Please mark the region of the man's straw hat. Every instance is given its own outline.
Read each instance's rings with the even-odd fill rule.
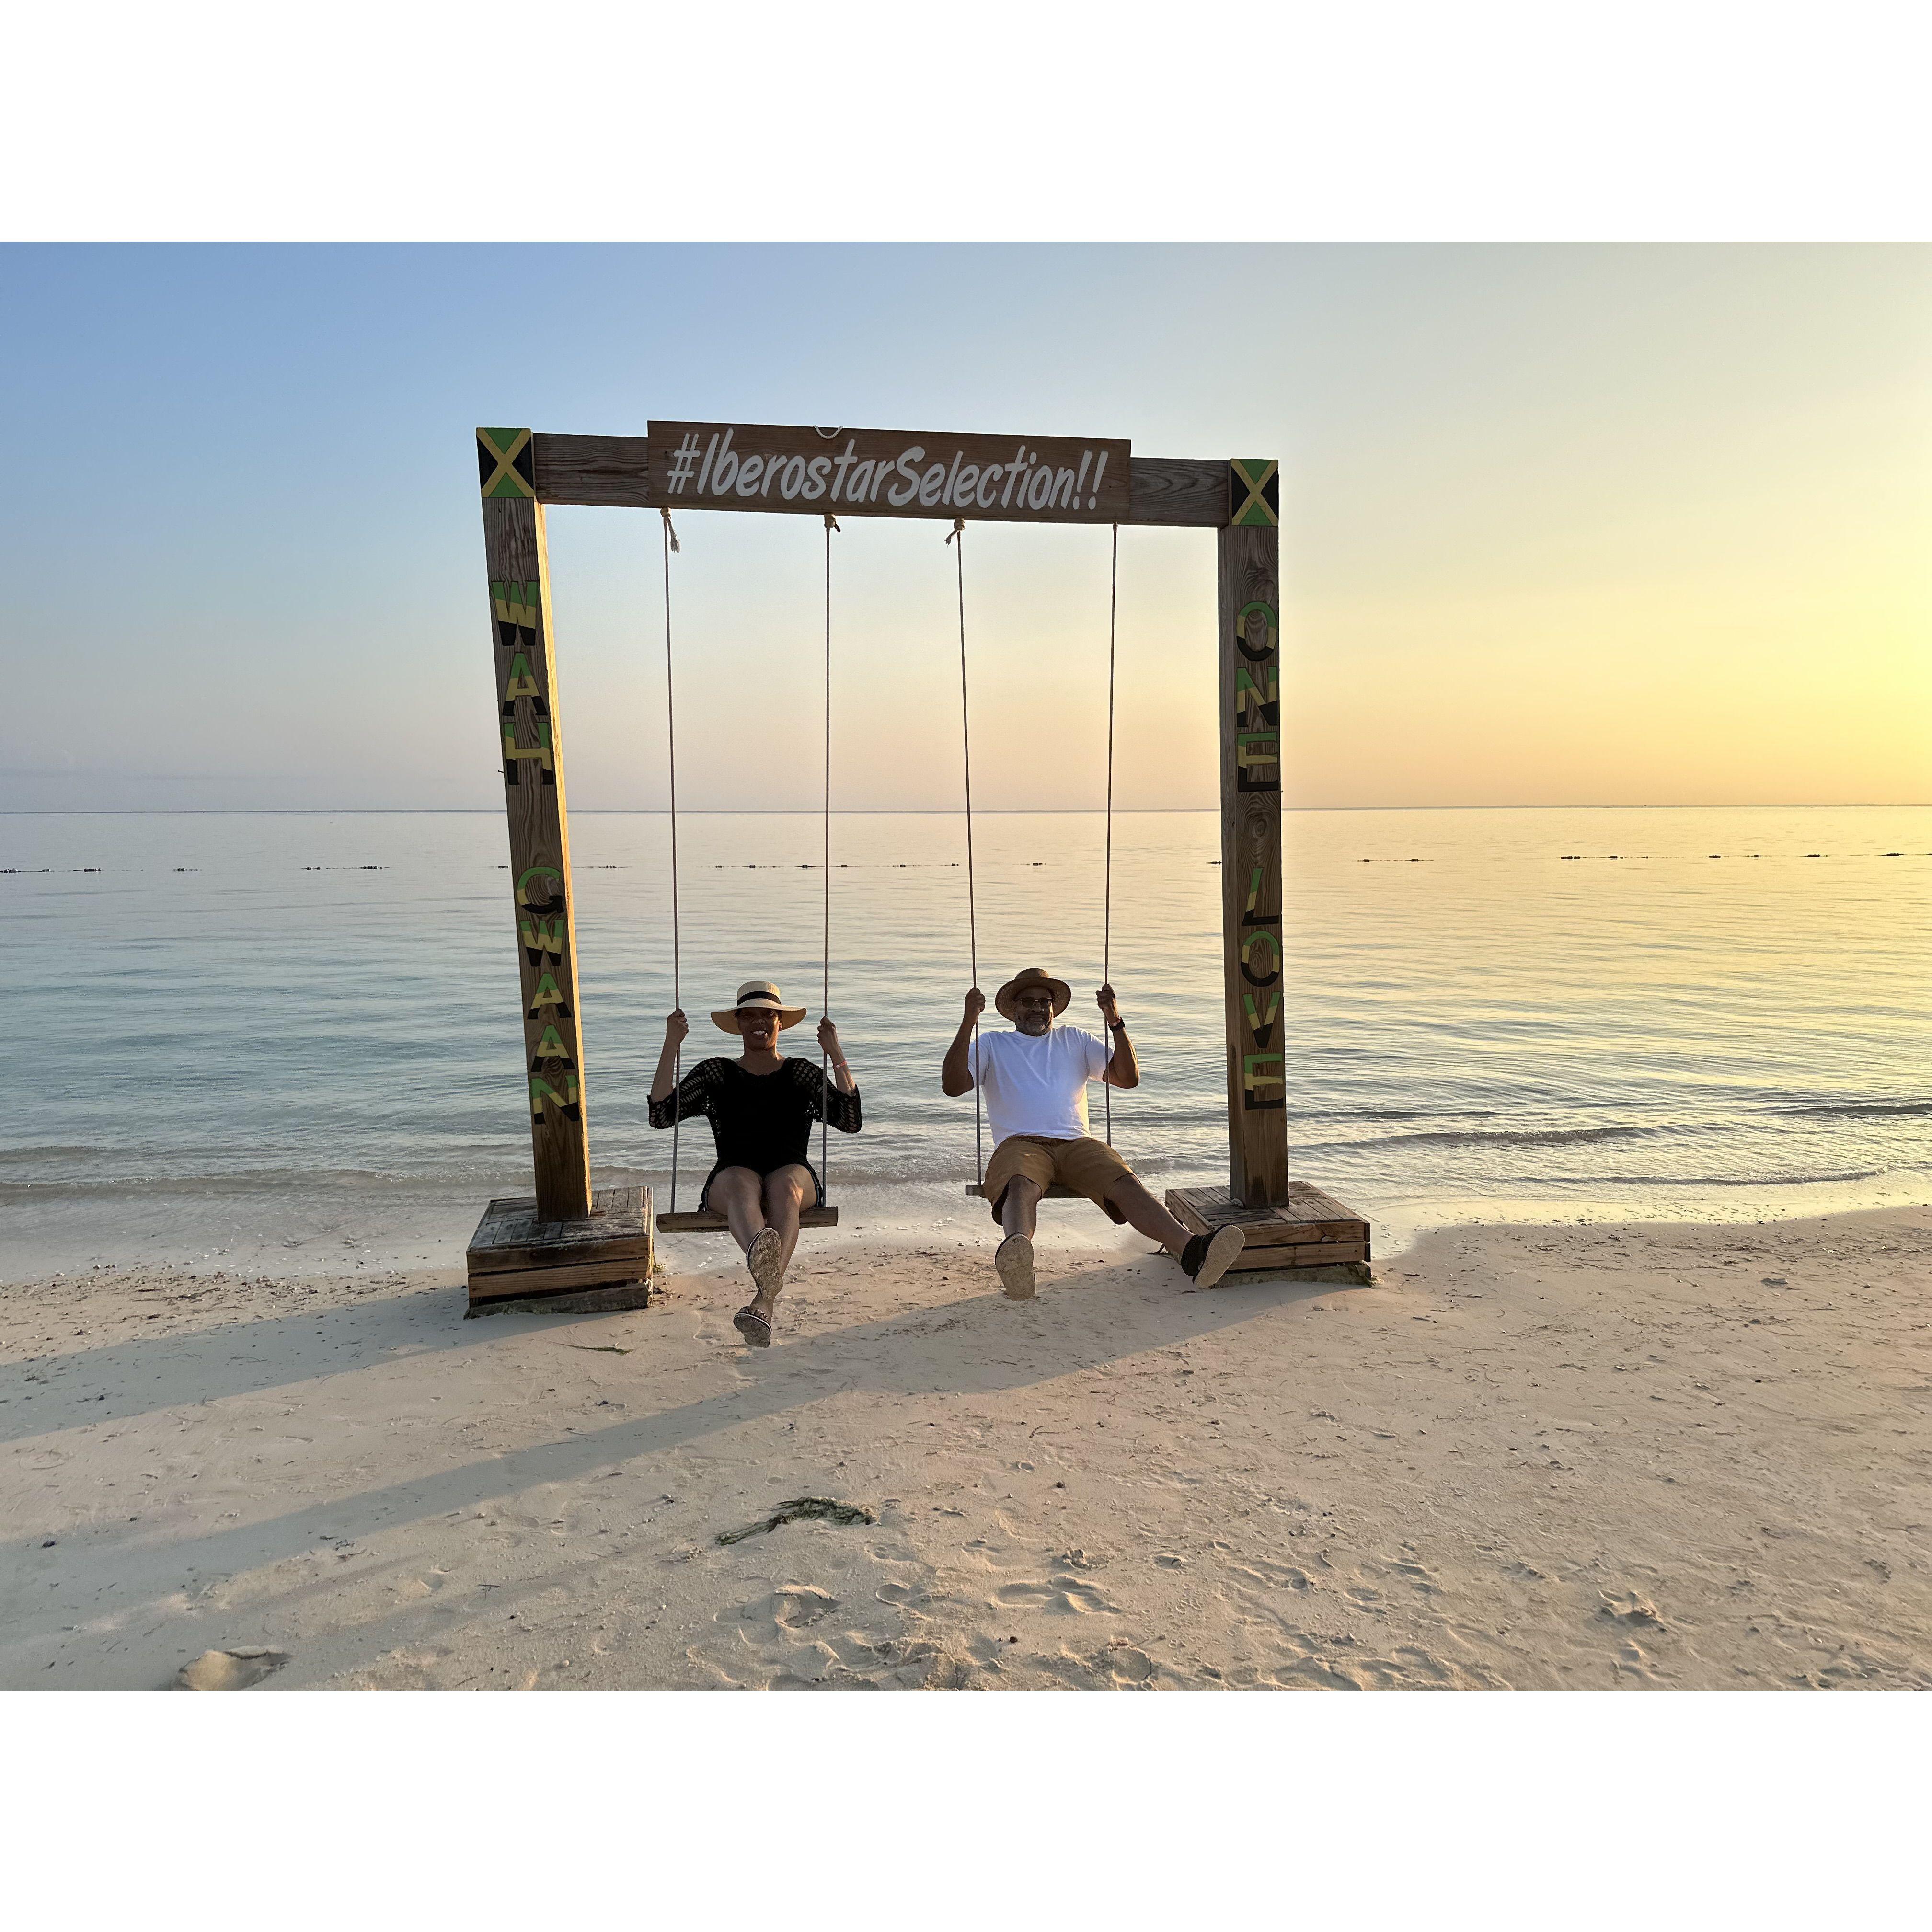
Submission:
[[[1015,999],[1020,992],[1041,986],[1050,990],[1053,1000],[1053,1012],[1056,1016],[1065,1010],[1072,994],[1067,982],[1050,976],[1038,967],[1030,967],[1023,970],[997,991],[994,1003],[998,1012],[1010,1020],[1016,1018]]]
[[[736,1016],[738,1011],[747,1008],[771,1010],[778,1014],[780,1029],[789,1028],[798,1024],[806,1015],[806,1006],[786,1006],[777,983],[765,980],[750,980],[740,985],[733,1007],[712,1010],[712,1018],[720,1030],[736,1036],[740,1033]]]

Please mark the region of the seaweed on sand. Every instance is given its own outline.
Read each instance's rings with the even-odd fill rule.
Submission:
[[[824,1519],[844,1526],[877,1523],[877,1514],[865,1508],[820,1497],[807,1497],[787,1500],[779,1504],[776,1512],[768,1517],[740,1528],[718,1533],[715,1540],[721,1545],[732,1545],[755,1534],[768,1534],[788,1522],[802,1520]]]

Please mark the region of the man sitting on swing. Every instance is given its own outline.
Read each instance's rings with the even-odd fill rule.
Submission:
[[[1124,1222],[1166,1247],[1198,1287],[1213,1286],[1242,1250],[1244,1238],[1238,1227],[1192,1236],[1156,1201],[1111,1148],[1089,1134],[1086,1087],[1094,1078],[1124,1090],[1138,1085],[1138,1063],[1110,984],[1099,988],[1096,1001],[1113,1037],[1112,1052],[1098,1036],[1052,1024],[1072,998],[1067,983],[1030,967],[998,989],[994,1004],[1016,1030],[974,1037],[986,998],[976,986],[967,994],[962,1024],[942,1063],[942,1089],[950,1097],[981,1087],[995,1146],[982,1178],[982,1192],[1005,1234],[994,1258],[1004,1293],[1014,1300],[1030,1298],[1036,1292],[1033,1243],[1037,1202],[1055,1182],[1093,1200],[1117,1223]]]
[[[700,1196],[699,1212],[722,1212],[745,1256],[758,1292],[734,1318],[734,1325],[752,1346],[770,1346],[774,1307],[798,1238],[801,1210],[824,1201],[823,1182],[808,1160],[812,1124],[822,1118],[842,1132],[856,1133],[862,1124],[859,1094],[832,1021],[822,1016],[817,1034],[833,1072],[829,1089],[818,1066],[777,1053],[777,1035],[803,1019],[806,1009],[785,1006],[776,983],[752,980],[740,986],[734,1008],[712,1011],[713,1024],[743,1040],[741,1055],[705,1059],[674,1086],[676,1057],[689,1026],[681,1008],[670,1013],[650,1096],[650,1125],[661,1130],[701,1115],[710,1118],[717,1156]]]

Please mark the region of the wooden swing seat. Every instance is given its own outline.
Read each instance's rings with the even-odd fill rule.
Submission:
[[[1050,1185],[1043,1192],[1041,1197],[1044,1200],[1084,1199],[1088,1198],[1076,1191],[1056,1183]],[[968,1197],[985,1198],[982,1186],[976,1184],[968,1184],[963,1190]]]
[[[659,1214],[656,1219],[658,1232],[674,1233],[729,1233],[728,1219],[720,1213],[709,1210]],[[838,1226],[840,1213],[836,1205],[820,1205],[802,1211],[799,1220],[801,1229]]]

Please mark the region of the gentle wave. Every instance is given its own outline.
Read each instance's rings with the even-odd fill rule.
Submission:
[[[1797,1186],[1874,1180],[1888,1173],[1913,1170],[1883,1167],[1840,1171],[1744,1175],[1684,1174],[1592,1174],[1588,1184],[1616,1186],[1648,1186],[1667,1190],[1706,1186],[1732,1188]]]
[[[1895,1101],[1852,1101],[1780,1106],[1774,1111],[1793,1118],[1860,1119],[1932,1116],[1932,1100]]]
[[[1334,1140],[1306,1144],[1302,1151],[1338,1152],[1404,1147],[1472,1148],[1485,1146],[1531,1146],[1590,1143],[1648,1137],[1670,1130],[1631,1126],[1515,1131],[1499,1130],[1439,1131],[1384,1136],[1366,1140]]]
[[[1380,1108],[1369,1108],[1312,1116],[1291,1111],[1291,1124],[1300,1124],[1318,1118],[1324,1124],[1352,1124],[1357,1123],[1393,1122],[1444,1118],[1495,1118],[1495,1109],[1450,1109]]]
[[[117,1157],[121,1151],[100,1145],[52,1145],[0,1149],[0,1164],[17,1162],[24,1165],[48,1164]]]
[[[46,1181],[0,1181],[0,1203],[67,1200],[190,1198],[200,1195],[242,1194],[273,1198],[340,1192],[436,1194],[506,1185],[506,1169],[514,1176],[515,1169],[506,1163],[487,1173],[393,1173],[362,1169],[212,1170],[194,1175],[142,1177],[119,1179],[85,1176]],[[508,1191],[527,1190],[527,1182],[519,1180]]]

